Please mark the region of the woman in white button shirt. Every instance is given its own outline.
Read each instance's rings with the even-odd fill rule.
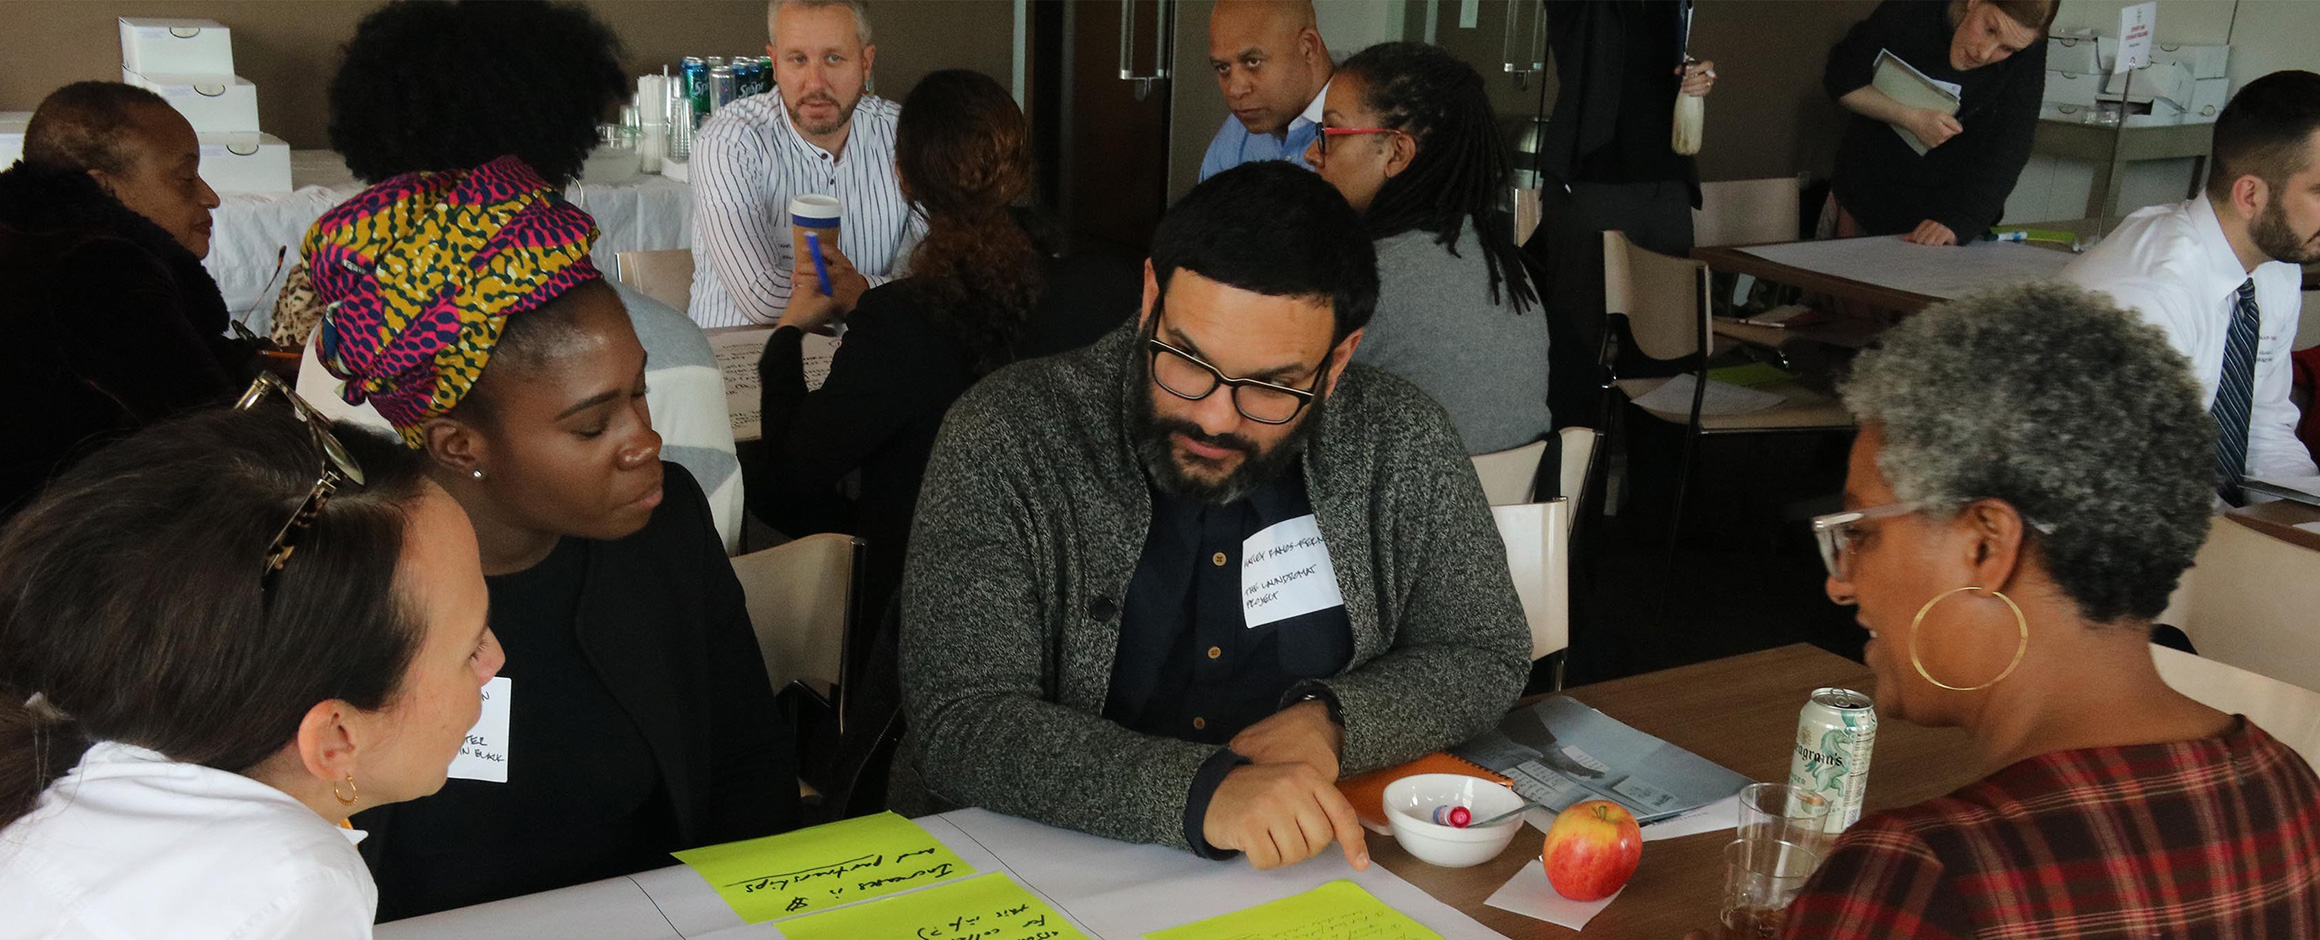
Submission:
[[[88,457],[0,531],[0,913],[0,938],[369,938],[377,892],[342,820],[353,811],[434,793],[479,713],[479,687],[500,668],[473,532],[460,507],[426,477],[419,455],[346,424],[333,431],[301,405],[283,408],[281,384],[261,378],[237,410],[213,412],[153,428]]]

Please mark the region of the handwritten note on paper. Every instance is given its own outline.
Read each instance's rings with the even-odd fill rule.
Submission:
[[[1324,538],[1313,515],[1309,514],[1266,527],[1243,541],[1241,578],[1245,627],[1252,629],[1281,620],[1344,604]]]
[[[1005,874],[993,873],[887,899],[787,921],[780,928],[787,940],[1087,940],[1085,935]]]
[[[509,722],[512,705],[512,680],[506,676],[496,676],[480,689],[482,709],[478,720],[468,733],[466,740],[448,768],[448,777],[502,783],[507,781],[510,746]]]
[[[1147,934],[1144,940],[1442,940],[1441,936],[1387,905],[1350,880],[1335,880],[1302,894],[1206,920]]]
[[[693,869],[748,923],[757,923],[819,910],[972,874],[975,870],[915,823],[890,812],[817,826],[795,832],[677,852],[674,856]]]
[[[762,438],[761,415],[761,387],[757,366],[772,328],[740,327],[707,331],[726,392],[728,410],[737,442]],[[801,342],[806,385],[809,391],[817,389],[826,381],[839,340],[829,336],[808,333]]]

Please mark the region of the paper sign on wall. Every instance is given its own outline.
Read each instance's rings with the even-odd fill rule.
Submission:
[[[1343,605],[1343,601],[1326,545],[1314,515],[1308,514],[1272,525],[1245,539],[1242,552],[1242,583],[1245,626],[1251,629],[1299,615]]]
[[[2120,13],[2120,44],[2113,68],[2115,74],[2150,65],[2157,6],[2156,1],[2124,6]]]
[[[507,782],[509,751],[509,718],[512,705],[512,680],[505,676],[497,676],[486,683],[480,691],[482,708],[479,719],[470,730],[458,754],[449,766],[448,777],[499,783]]]

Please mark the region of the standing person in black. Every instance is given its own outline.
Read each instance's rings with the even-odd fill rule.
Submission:
[[[1929,245],[1959,245],[1979,238],[2004,215],[2005,202],[2030,154],[2043,89],[2046,52],[2043,38],[2058,10],[2059,0],[1886,0],[1830,51],[1823,77],[1825,93],[1853,114],[1838,151],[1830,198],[1820,223],[1821,237],[1903,234],[1908,241]],[[1889,52],[1931,79],[1956,86],[1960,103],[1954,117],[1931,109],[1907,107],[1872,86],[1881,52]],[[1920,156],[1896,130],[1905,128],[1929,149]]]
[[[867,541],[866,611],[879,617],[899,584],[920,483],[940,423],[952,402],[985,374],[1012,361],[1084,347],[1136,311],[1141,283],[1134,265],[1107,258],[1057,256],[1054,242],[1023,206],[1035,186],[1029,124],[1004,87],[976,71],[944,70],[925,77],[906,98],[896,132],[896,158],[903,192],[928,218],[928,232],[910,257],[908,276],[868,291],[845,321],[847,330],[824,385],[807,391],[800,342],[807,331],[825,330],[837,317],[831,299],[811,289],[795,292],[761,359],[762,419],[769,458],[744,482],[750,508],[760,519],[790,535],[849,530]],[[841,480],[859,470],[860,497],[849,500],[837,491]]]
[[[176,412],[229,400],[252,378],[252,348],[225,337],[230,313],[200,259],[208,253],[212,209],[219,200],[198,175],[199,141],[185,118],[151,91],[112,82],[79,82],[55,91],[38,106],[26,129],[24,157],[0,175],[0,336],[0,401],[8,402],[0,452],[0,517],[31,498],[57,471],[94,447]]]
[[[1716,79],[1713,61],[1686,61],[1686,36],[1692,0],[1589,0],[1547,3],[1549,37],[1561,90],[1540,144],[1541,169],[1548,178],[1566,183],[1587,225],[1597,232],[1620,230],[1640,246],[1666,255],[1687,256],[1692,246],[1691,210],[1700,205],[1699,181],[1695,158],[1674,151],[1671,137],[1677,93],[1705,97]]]

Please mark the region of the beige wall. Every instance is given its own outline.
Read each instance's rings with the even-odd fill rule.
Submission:
[[[237,72],[257,86],[261,128],[301,149],[326,147],[326,90],[341,46],[374,3],[357,0],[8,0],[0,3],[0,111],[30,110],[52,89],[75,80],[118,78],[120,61],[117,16],[197,17],[217,20],[232,29]],[[899,98],[927,72],[946,67],[974,68],[1007,83],[1011,72],[1013,16],[1011,0],[881,0],[872,7],[879,48],[877,75],[879,93]],[[764,4],[759,0],[588,0],[587,4],[618,33],[627,49],[627,71],[640,75],[690,54],[729,56],[764,48]]]

